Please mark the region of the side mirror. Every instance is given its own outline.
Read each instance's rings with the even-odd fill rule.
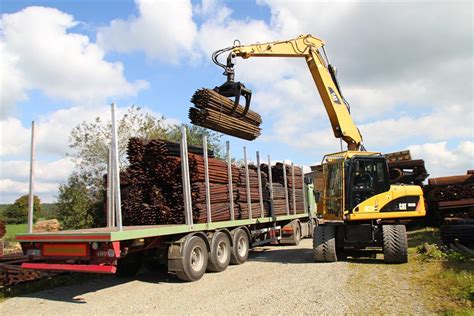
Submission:
[[[313,183],[313,179],[311,177],[305,176],[304,178],[304,182],[307,186],[308,185]]]

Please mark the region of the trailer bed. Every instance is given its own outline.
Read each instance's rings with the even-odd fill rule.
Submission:
[[[228,221],[224,221],[200,224],[195,224],[191,226],[184,224],[153,225],[145,226],[124,226],[122,231],[118,231],[117,227],[109,227],[49,232],[43,232],[28,234],[17,234],[16,239],[20,242],[68,242],[119,241],[170,235],[190,232],[195,231],[202,231],[233,227],[278,221],[291,220],[308,217],[307,213],[287,215],[272,217],[264,217],[249,219]]]

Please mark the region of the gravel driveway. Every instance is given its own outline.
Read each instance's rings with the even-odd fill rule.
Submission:
[[[64,315],[79,314],[83,315],[100,314],[223,314],[275,314],[300,314],[304,313],[331,314],[378,312],[403,314],[423,313],[427,312],[409,282],[396,274],[387,273],[387,265],[374,262],[363,264],[356,262],[344,262],[317,264],[312,262],[311,249],[311,240],[305,238],[299,246],[277,247],[271,246],[258,248],[251,252],[248,262],[240,266],[229,266],[227,270],[221,273],[207,273],[200,281],[192,283],[184,283],[163,272],[144,272],[135,279],[118,279],[111,277],[88,281],[82,284],[62,287],[10,299],[0,305],[0,315],[46,315],[59,314]],[[360,281],[359,269],[365,270],[371,276],[366,280]],[[390,286],[388,291],[379,291],[378,286]]]

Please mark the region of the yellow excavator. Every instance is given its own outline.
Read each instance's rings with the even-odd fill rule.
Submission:
[[[347,151],[338,152],[325,155],[322,162],[323,169],[324,189],[318,200],[318,217],[313,236],[313,251],[315,262],[333,262],[351,255],[359,254],[364,251],[374,255],[378,252],[383,252],[385,263],[407,263],[407,236],[404,221],[411,218],[425,216],[425,206],[422,189],[414,185],[391,185],[385,157],[379,153],[366,151],[362,144],[362,136],[352,119],[349,105],[343,97],[336,76],[336,69],[329,63],[324,47],[324,41],[311,35],[301,35],[294,39],[247,45],[241,45],[238,41],[232,46],[214,52],[212,60],[223,69],[228,81],[214,90],[226,97],[234,97],[237,105],[241,97],[245,98],[245,114],[249,109],[252,93],[244,84],[234,81],[234,67],[237,56],[244,59],[255,57],[303,57],[306,62],[328,115],[335,137],[347,142]],[[228,52],[227,63],[223,64],[218,61],[219,55]]]

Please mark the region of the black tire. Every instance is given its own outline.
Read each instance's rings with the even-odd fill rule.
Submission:
[[[244,263],[247,261],[250,247],[249,240],[247,233],[242,229],[238,229],[234,234],[233,238],[233,242],[232,253],[230,263],[235,265],[239,265]]]
[[[213,272],[220,272],[225,270],[230,263],[232,250],[231,243],[226,233],[220,232],[216,232],[213,236],[211,243],[211,249],[208,264],[207,270]]]
[[[313,254],[315,262],[333,262],[337,261],[336,249],[335,226],[331,225],[323,225],[321,226],[316,226],[314,230],[313,239]]]
[[[407,238],[405,225],[382,225],[383,237],[383,245],[384,261],[385,263],[396,264],[406,263],[408,261],[407,244]]]
[[[140,269],[141,268],[142,260],[142,256],[138,254],[130,254],[122,258],[118,259],[117,266],[116,276],[119,277],[132,277],[136,275]]]
[[[176,274],[179,279],[190,282],[199,280],[204,274],[206,270],[208,263],[208,250],[206,244],[202,238],[198,236],[192,236],[186,243],[182,255],[182,259],[183,271],[177,271]]]

